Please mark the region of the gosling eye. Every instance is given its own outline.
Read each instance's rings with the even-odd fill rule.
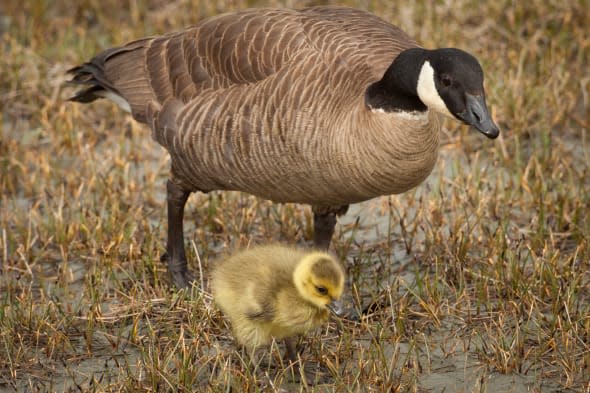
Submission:
[[[318,293],[324,296],[328,293],[328,291],[326,287],[322,286],[316,286],[316,289]]]
[[[452,78],[447,74],[443,74],[442,76],[441,74],[441,82],[444,87],[447,87],[451,86],[452,82]]]

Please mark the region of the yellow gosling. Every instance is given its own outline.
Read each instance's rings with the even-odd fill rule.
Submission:
[[[291,337],[304,334],[328,321],[330,309],[338,313],[341,307],[338,301],[343,293],[345,274],[341,266],[331,255],[324,252],[310,252],[295,248],[277,245],[255,247],[235,254],[216,263],[212,276],[211,287],[216,304],[230,320],[236,340],[252,352],[258,347],[269,344],[273,338],[284,339],[287,347],[287,359],[294,362],[297,357]]]

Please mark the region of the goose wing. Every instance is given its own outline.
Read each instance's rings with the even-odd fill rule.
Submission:
[[[367,78],[374,80],[380,77],[399,51],[416,44],[404,32],[379,18],[363,11],[344,7],[314,7],[301,10],[281,9],[251,9],[212,17],[182,31],[162,36],[145,38],[131,42],[124,46],[106,50],[82,65],[68,71],[74,75],[72,82],[86,86],[71,99],[85,103],[104,96],[120,103],[120,97],[138,121],[146,122],[148,103],[158,109],[169,100],[177,100],[183,103],[207,90],[223,89],[233,85],[257,83],[276,73],[311,46],[324,61],[342,67],[353,67],[363,84]]]
[[[304,41],[296,11],[284,9],[255,9],[212,17],[180,32],[157,37],[149,37],[131,42],[124,46],[106,50],[82,65],[68,70],[74,77],[72,82],[86,86],[71,99],[80,102],[89,102],[102,97],[110,98],[117,102],[116,97],[123,98],[134,117],[141,122],[149,122],[147,115],[150,106],[157,111],[167,102],[174,100],[184,103],[208,90],[217,90],[240,84],[250,84],[263,80],[276,72],[297,53]]]

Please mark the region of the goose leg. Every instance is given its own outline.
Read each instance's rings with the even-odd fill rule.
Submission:
[[[338,216],[345,214],[348,209],[348,205],[340,206],[323,207],[313,206],[312,211],[314,215],[314,246],[320,249],[328,250],[334,232]]]
[[[188,269],[184,245],[183,228],[183,222],[184,208],[187,200],[191,192],[183,188],[172,180],[167,180],[167,204],[168,226],[167,251],[163,258],[167,260],[169,272],[173,282],[178,288],[185,288],[190,285],[192,278]]]

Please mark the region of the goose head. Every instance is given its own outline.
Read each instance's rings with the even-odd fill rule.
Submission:
[[[421,48],[411,48],[400,52],[386,72],[382,80],[372,85],[367,89],[366,96],[368,106],[386,111],[422,111],[429,109],[458,120],[474,127],[483,134],[493,139],[499,135],[499,130],[493,121],[487,108],[483,83],[484,77],[482,67],[474,56],[460,49],[448,48],[429,50]]]
[[[344,284],[344,273],[342,268],[334,259],[331,255],[321,252],[314,252],[305,256],[298,264],[293,274],[294,283],[300,296],[305,300],[320,309],[327,309],[339,315],[344,310],[339,300],[343,292]]]

